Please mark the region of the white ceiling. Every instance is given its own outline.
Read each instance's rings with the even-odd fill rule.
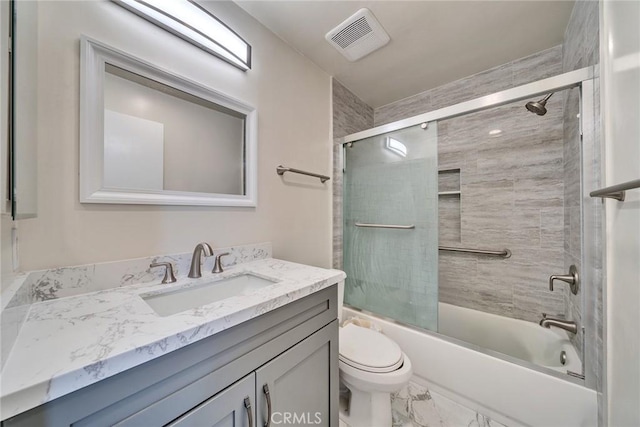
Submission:
[[[237,4],[292,46],[338,80],[373,108],[392,102],[560,44],[573,6],[573,1],[516,1],[510,0],[492,1],[255,1],[236,0]],[[389,44],[356,62],[350,62],[324,40],[326,33],[364,6],[370,9],[391,37]]]

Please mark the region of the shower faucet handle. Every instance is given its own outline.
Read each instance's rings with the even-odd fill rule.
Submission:
[[[569,284],[571,291],[575,296],[578,293],[580,280],[579,279],[579,275],[577,269],[575,265],[570,265],[569,275],[551,275],[549,278],[549,288],[551,292],[555,289],[553,284],[555,280],[559,280]]]

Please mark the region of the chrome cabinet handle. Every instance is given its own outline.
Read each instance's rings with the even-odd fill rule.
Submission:
[[[269,389],[268,384],[264,384],[263,388],[263,392],[266,398],[267,404],[267,409],[268,413],[267,416],[267,420],[264,424],[264,427],[270,427],[271,423],[272,410],[272,406],[271,402],[270,393]]]
[[[246,396],[244,400],[244,405],[247,413],[248,419],[248,427],[253,427],[253,420],[252,407],[251,402],[249,396]]]
[[[578,292],[580,282],[579,275],[577,269],[575,265],[570,265],[569,275],[551,275],[549,278],[549,287],[550,291],[554,290],[553,282],[556,280],[560,280],[569,284],[571,291],[575,296]]]
[[[223,272],[223,269],[221,263],[221,257],[229,255],[228,251],[227,253],[222,253],[218,255],[215,257],[214,266],[212,273],[219,273]]]

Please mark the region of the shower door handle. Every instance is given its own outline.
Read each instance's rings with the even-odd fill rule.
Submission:
[[[355,225],[356,227],[373,228],[377,228],[398,229],[415,229],[415,224],[405,225],[383,224],[364,223],[360,223],[356,222]]]
[[[551,275],[549,278],[549,287],[550,291],[554,290],[553,282],[556,280],[560,280],[569,284],[571,291],[575,296],[578,292],[580,280],[579,282],[579,275],[577,269],[575,265],[570,265],[569,275]]]

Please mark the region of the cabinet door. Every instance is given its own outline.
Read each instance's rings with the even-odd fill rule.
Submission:
[[[252,373],[204,402],[172,422],[167,426],[174,427],[254,427],[255,413],[255,374]]]
[[[334,321],[264,365],[256,371],[256,382],[258,426],[287,425],[299,425],[337,426],[338,372],[337,360],[338,356],[338,340],[337,323]]]

